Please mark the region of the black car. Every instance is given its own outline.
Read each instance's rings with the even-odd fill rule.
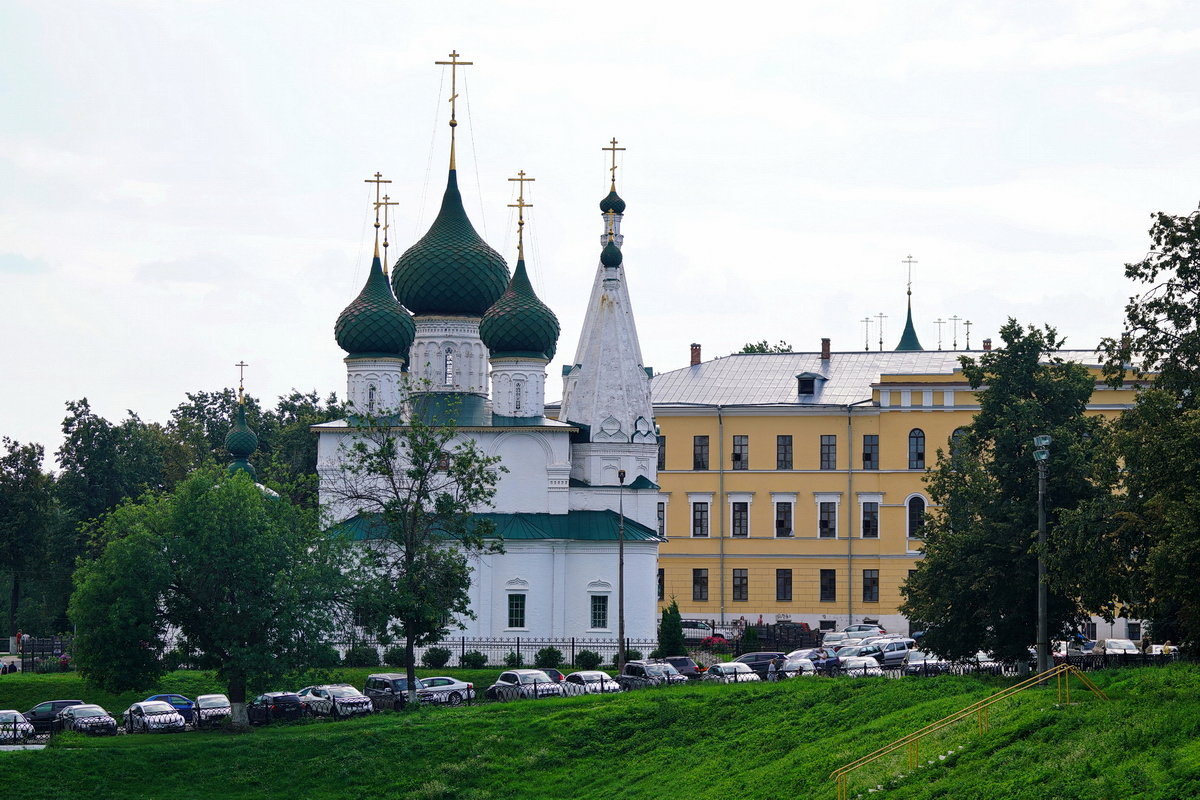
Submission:
[[[296,693],[278,691],[265,693],[260,695],[247,705],[248,723],[253,724],[264,724],[278,720],[295,720],[304,717],[308,709]]]
[[[377,710],[402,710],[409,701],[409,683],[406,675],[398,673],[379,673],[369,675],[365,683],[363,694],[370,698],[373,708]],[[420,679],[415,679],[414,686],[418,703],[434,699],[435,692],[428,689]]]
[[[701,679],[703,673],[700,667],[692,658],[685,656],[668,656],[662,660],[674,666],[678,672],[689,680],[697,680]]]
[[[104,709],[100,706],[92,704],[70,705],[63,709],[58,715],[54,724],[55,729],[59,731],[73,731],[89,735],[117,735],[118,727],[116,720]]]
[[[29,723],[33,725],[36,731],[40,733],[50,732],[53,728],[56,718],[61,711],[69,706],[76,705],[85,705],[82,700],[55,700],[40,703],[31,710],[24,712],[24,716]]]
[[[772,660],[776,660],[777,666],[786,660],[786,654],[781,652],[754,652],[744,654],[736,658],[734,661],[748,664],[759,676],[763,680],[767,679],[769,665]]]

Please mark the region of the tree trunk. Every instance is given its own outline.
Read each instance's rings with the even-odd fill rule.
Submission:
[[[414,652],[415,654],[414,637],[410,634],[406,632],[406,672],[408,691],[408,702],[405,708],[415,708],[418,701],[415,684],[416,678],[415,673]]]
[[[233,729],[241,731],[249,730],[249,723],[245,700],[246,696],[246,687],[244,678],[239,676],[230,678],[228,690],[231,703],[231,714],[230,719]]]
[[[11,585],[10,602],[7,628],[9,632],[8,635],[13,636],[17,633],[16,621],[20,592],[19,588],[20,584],[19,573],[15,567],[11,573]]]

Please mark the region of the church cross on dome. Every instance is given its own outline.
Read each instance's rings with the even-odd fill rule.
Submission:
[[[611,174],[612,188],[615,192],[615,173],[618,167],[616,163],[616,155],[618,151],[626,151],[625,147],[617,147],[618,141],[613,137],[609,147],[602,148],[602,150],[611,152],[611,165],[609,168]]]
[[[912,272],[912,264],[919,262],[913,258],[910,253],[905,260],[900,261],[906,264],[908,268],[907,291],[908,295],[911,296],[911,286],[912,282],[911,278]]]
[[[455,129],[457,125],[456,114],[456,101],[458,97],[456,85],[457,66],[473,65],[473,62],[459,61],[459,54],[453,50],[448,56],[451,61],[435,61],[435,65],[448,65],[452,67],[452,87],[449,101],[451,105],[451,118],[449,124],[451,128],[451,140],[450,169],[456,169],[455,160]]]
[[[374,206],[375,214],[374,229],[375,227],[376,255],[378,254],[378,244],[380,224],[379,216],[381,184],[392,182],[382,178],[382,173],[377,171],[372,178],[364,179],[364,182],[375,184],[375,201]]]
[[[388,206],[399,206],[399,201],[390,201],[390,196],[385,194],[381,201],[377,201],[376,206],[377,216],[378,214],[378,208],[382,206],[384,212],[383,235],[383,242],[384,258],[382,264],[383,272],[385,276],[388,274],[388,264],[387,251],[389,246],[388,233],[390,224]]]
[[[239,368],[239,404],[244,404],[244,392],[243,388],[244,384],[244,368],[249,366],[243,359],[234,365]]]
[[[523,170],[519,170],[518,177],[507,179],[512,182],[518,182],[519,185],[517,202],[507,206],[518,208],[518,259],[523,260],[524,256],[523,247],[523,229],[524,225],[523,212],[524,208],[531,208],[532,204],[525,202],[523,198],[524,182],[535,182],[536,178],[528,178]]]

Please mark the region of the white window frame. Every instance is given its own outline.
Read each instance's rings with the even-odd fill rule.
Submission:
[[[858,493],[859,513],[859,538],[876,541],[882,538],[882,514],[884,493]],[[877,511],[876,518],[877,526],[876,535],[872,537],[865,536],[865,504],[869,502],[877,503]]]
[[[814,493],[816,518],[816,524],[815,529],[816,533],[815,538],[822,539],[837,539],[842,538],[839,533],[842,521],[842,515],[840,509],[841,492],[836,493]],[[821,503],[833,503],[835,507],[834,534],[832,537],[821,537],[821,527],[820,529]]]
[[[728,507],[729,533],[731,538],[750,538],[754,535],[751,529],[752,508],[754,492],[731,492],[727,494],[728,501]],[[733,507],[735,502],[746,503],[747,507],[746,533],[746,537],[733,537]]]
[[[796,507],[797,493],[771,492],[772,508],[772,530],[774,538],[796,538]],[[791,520],[792,528],[787,536],[780,536],[775,526],[776,514],[776,506],[780,504],[787,504],[791,506]]]
[[[688,523],[688,534],[689,538],[713,538],[712,525],[712,505],[713,493],[688,493],[689,514]],[[694,528],[695,510],[696,503],[703,503],[707,504],[708,510],[708,529],[705,535],[701,536],[696,535]]]

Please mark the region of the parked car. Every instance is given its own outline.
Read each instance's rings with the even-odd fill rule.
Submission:
[[[568,694],[616,693],[622,691],[621,685],[605,672],[599,670],[576,671],[566,676],[564,687]]]
[[[453,705],[458,705],[465,701],[475,700],[475,693],[472,683],[466,682],[447,676],[421,678],[422,685],[430,691],[428,701],[435,703]]]
[[[813,661],[807,658],[795,658],[787,657],[777,671],[780,678],[810,677],[817,675],[817,670]]]
[[[50,732],[59,713],[65,708],[72,705],[84,705],[82,700],[55,700],[42,702],[23,714],[28,723],[32,724],[37,732],[42,733]]]
[[[898,668],[903,666],[907,654],[915,645],[915,640],[908,638],[899,638],[888,640],[878,640],[871,643],[882,648],[882,655],[881,666],[886,668],[893,667]]]
[[[544,671],[536,669],[515,669],[502,672],[495,683],[485,691],[485,696],[490,699],[499,700],[509,700],[533,698],[537,699],[564,696],[565,692],[561,685],[551,679]]]
[[[348,684],[330,684],[304,687],[296,694],[313,715],[328,716],[338,719],[359,715],[370,715],[374,710],[371,699]]]
[[[841,660],[840,669],[842,674],[852,677],[882,677],[884,673],[878,662],[874,658],[867,656],[853,656]]]
[[[308,713],[308,708],[295,692],[284,691],[262,693],[247,705],[247,717],[250,724],[265,724],[278,720],[295,720],[300,719]]]
[[[170,705],[189,723],[194,722],[195,703],[191,700],[179,694],[157,694],[150,697],[146,698],[144,702],[162,701]]]
[[[790,660],[799,658],[808,660],[812,663],[818,672],[827,673],[835,670],[838,662],[836,654],[831,648],[819,647],[820,648],[799,649],[787,654],[786,658]]]
[[[1092,655],[1097,642],[1090,640],[1074,640],[1068,643],[1066,653],[1068,658],[1077,658]]]
[[[546,673],[553,681],[560,683],[565,680],[565,674],[558,670],[553,668],[540,668],[542,672]]]
[[[878,624],[865,623],[867,624],[855,624],[844,627],[841,631],[849,634],[858,636],[873,635],[883,635],[888,632]]]
[[[849,634],[837,631],[826,631],[822,637],[821,642],[823,647],[833,648],[846,639],[851,638]]]
[[[711,623],[705,620],[682,619],[681,624],[683,633],[684,641],[693,644],[701,642],[703,640],[714,636],[715,632]]]
[[[1106,655],[1122,655],[1127,656],[1141,654],[1136,645],[1132,640],[1126,639],[1113,639],[1111,638],[1098,641],[1094,651],[1102,653]]]
[[[126,733],[175,732],[185,732],[186,722],[183,716],[166,701],[143,701],[131,705],[123,714]]]
[[[984,651],[978,651],[973,658],[967,659],[965,663],[971,670],[977,673],[983,673],[997,675],[1001,675],[1003,671],[1003,664],[990,654]]]
[[[197,727],[213,727],[221,723],[231,715],[231,704],[227,696],[223,694],[206,694],[196,697],[195,723]]]
[[[916,649],[909,649],[904,657],[903,670],[905,675],[920,676],[926,676],[944,674],[950,670],[950,663],[932,653]]]
[[[664,661],[674,666],[679,673],[689,680],[700,680],[704,671],[692,658],[685,656],[669,656],[662,659]]]
[[[763,651],[759,652],[746,653],[736,658],[733,663],[742,663],[747,665],[762,678],[766,678],[768,671],[768,666],[772,660],[776,660],[777,664],[785,659],[785,653],[774,651]]]
[[[843,669],[847,661],[856,658],[870,657],[875,661],[877,665],[882,665],[883,653],[882,648],[878,645],[858,645],[840,648],[837,652],[836,656],[838,663],[836,668],[840,670]]]
[[[82,704],[69,706],[60,711],[53,726],[60,731],[71,731],[91,735],[117,735],[118,727],[116,720],[101,706],[92,704]]]
[[[706,670],[703,680],[724,683],[759,682],[761,678],[748,663],[733,661],[731,662],[714,664]]]
[[[409,701],[409,683],[406,675],[398,673],[380,673],[369,675],[365,683],[363,694],[367,696],[376,710],[402,710]],[[426,689],[424,682],[418,678],[414,685],[418,703],[432,699],[432,693]]]
[[[37,734],[36,728],[19,711],[11,710],[0,710],[0,743],[11,744],[23,744]]]
[[[687,683],[687,679],[682,675],[670,663],[648,660],[634,660],[626,663],[622,672],[616,679],[624,690],[630,690]]]

